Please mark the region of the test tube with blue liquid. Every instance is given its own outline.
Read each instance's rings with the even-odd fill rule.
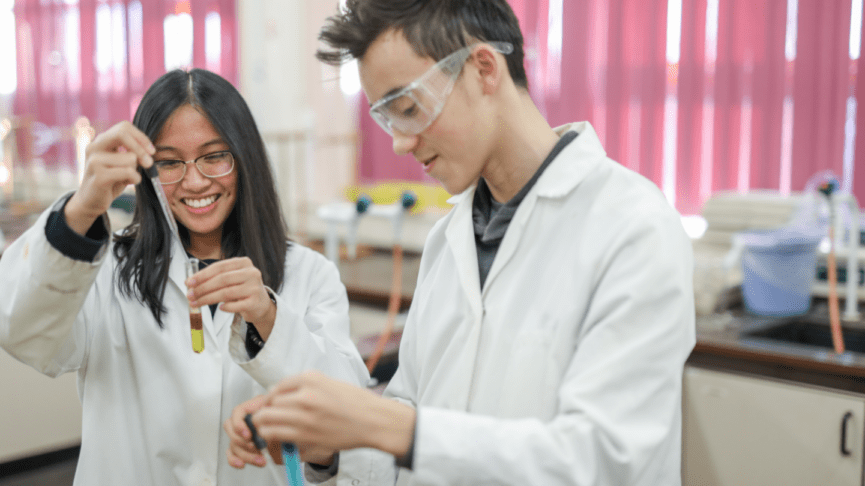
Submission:
[[[284,442],[281,446],[282,455],[289,486],[304,486],[303,472],[302,466],[297,448],[292,444]],[[267,466],[276,481],[281,484],[282,482],[280,477],[279,468],[271,456],[268,450],[266,441],[259,435],[252,421],[252,415],[248,414],[243,418],[251,433],[253,442],[256,448],[260,450],[265,458]]]

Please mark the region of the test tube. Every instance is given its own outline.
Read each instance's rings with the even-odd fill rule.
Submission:
[[[288,444],[282,444],[282,451],[285,464],[287,477],[289,486],[304,486],[304,482],[299,455],[296,448],[292,445]],[[267,467],[276,481],[280,484],[282,484],[278,467],[271,456],[268,450],[266,441],[259,435],[252,421],[252,414],[247,414],[244,419],[251,433],[251,438],[254,444],[262,453],[265,458]]]
[[[199,353],[203,352],[204,348],[203,323],[200,308],[190,306],[189,311],[192,349],[195,353]],[[188,279],[198,271],[199,267],[199,260],[194,257],[190,257],[187,261],[186,275]]]
[[[302,464],[301,462],[299,453],[295,445],[290,443],[282,443],[282,451],[283,459],[290,486],[303,486],[304,484]]]

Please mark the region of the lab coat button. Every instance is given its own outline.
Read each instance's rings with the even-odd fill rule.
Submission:
[[[212,486],[213,484],[213,482],[208,478],[207,478],[203,480],[202,485],[203,486]]]
[[[354,479],[351,484],[354,486],[356,486],[360,484],[360,480],[358,479]]]

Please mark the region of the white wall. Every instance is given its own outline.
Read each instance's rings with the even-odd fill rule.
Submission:
[[[4,351],[0,350],[0,430],[0,463],[72,446],[79,444],[81,436],[81,407],[76,388],[77,374],[68,374],[52,379],[15,360]]]
[[[262,0],[255,2],[239,2],[240,33],[240,89],[250,106],[268,146],[290,231],[299,239],[324,237],[326,227],[314,214],[318,206],[335,201],[344,201],[346,188],[356,183],[357,137],[356,106],[367,103],[362,93],[344,95],[340,87],[340,68],[320,63],[314,55],[319,45],[318,34],[327,17],[336,13],[337,1],[279,0]],[[441,214],[425,215],[408,216],[403,232],[403,247],[419,252],[431,226]],[[390,223],[366,218],[359,227],[358,243],[386,246],[392,245]],[[291,142],[279,142],[278,137],[299,131],[304,134],[304,139]]]
[[[338,69],[320,63],[313,57],[318,44],[317,35],[327,16],[336,12],[337,1],[324,2],[301,0],[262,0],[255,2],[239,2],[240,40],[240,89],[247,101],[268,144],[290,228],[293,232],[308,233],[309,225],[317,223],[310,214],[316,206],[342,197],[345,187],[354,182],[355,166],[354,140],[355,124],[351,117],[350,101],[345,98],[339,88]],[[300,131],[305,138],[279,142],[277,137]]]

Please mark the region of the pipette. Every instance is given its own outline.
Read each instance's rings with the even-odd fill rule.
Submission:
[[[174,237],[183,246],[179,233],[176,222],[171,212],[161,183],[159,180],[158,170],[155,163],[150,168],[144,170],[149,178],[158,200],[164,216]],[[201,353],[204,349],[203,324],[200,308],[196,308],[190,307],[190,326],[192,342],[192,348],[194,352]],[[189,278],[199,270],[199,260],[193,257],[188,260],[186,266],[186,277]]]
[[[286,467],[286,473],[290,486],[303,486],[304,484],[299,456],[296,448],[291,444],[284,443],[282,446],[283,459]],[[252,415],[248,414],[243,418],[251,433],[253,443],[262,453],[265,458],[267,466],[278,483],[282,483],[278,467],[271,456],[267,448],[267,443],[258,433],[252,421]]]
[[[151,184],[155,192],[164,216],[174,237],[182,244],[176,222],[170,210],[169,205],[160,181],[159,180],[158,170],[155,163],[151,167],[145,170],[146,175],[150,178]]]

